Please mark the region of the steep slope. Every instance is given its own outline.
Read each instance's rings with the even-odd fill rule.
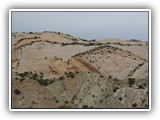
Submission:
[[[104,75],[106,75],[114,77],[114,78],[119,76],[120,72],[122,72],[122,70],[124,74],[124,69],[127,73],[126,67],[127,68],[130,69],[130,70],[142,63],[146,62],[146,60],[128,51],[120,49],[116,47],[110,46],[102,46],[98,47],[89,51],[79,54],[81,55],[76,55],[79,56],[83,59],[89,63],[97,69]],[[129,71],[128,72],[129,74]]]

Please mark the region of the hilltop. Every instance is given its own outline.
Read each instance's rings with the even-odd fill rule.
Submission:
[[[148,106],[148,45],[146,42],[134,40],[106,39],[104,40],[87,40],[75,37],[71,35],[58,32],[49,32],[35,33],[29,32],[31,33],[12,33],[12,104],[12,108],[147,108]]]

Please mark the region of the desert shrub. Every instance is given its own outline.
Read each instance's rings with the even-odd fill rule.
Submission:
[[[61,43],[61,46],[65,46],[66,44],[65,43]]]
[[[59,79],[60,80],[62,80],[66,78],[64,76],[60,76]]]
[[[29,32],[29,34],[35,34],[33,32]]]
[[[29,74],[26,70],[24,73],[25,77],[26,76]]]
[[[80,73],[78,72],[80,71],[76,71],[76,74]]]
[[[104,91],[101,87],[101,91],[104,92]]]
[[[119,97],[119,100],[122,101],[122,97]]]
[[[34,39],[37,39],[39,37],[35,36],[34,35]]]
[[[113,92],[116,92],[119,88],[120,87],[115,87],[113,90]]]
[[[39,78],[43,79],[41,78],[43,78],[43,73],[40,72]]]
[[[88,108],[88,105],[83,105],[82,108]]]
[[[135,104],[132,104],[132,107],[137,107],[137,106],[136,102]]]
[[[90,41],[94,42],[97,40],[94,39]]]
[[[100,78],[103,78],[105,76],[101,75],[100,74]]]
[[[141,46],[143,45],[139,44],[137,45]]]
[[[128,78],[128,82],[129,86],[132,86],[135,82],[135,78]]]
[[[72,108],[72,106],[68,104],[63,104],[65,105],[58,107],[64,109],[68,109]]]
[[[22,92],[20,90],[16,89],[15,88],[14,92],[17,96],[18,95]]]
[[[131,46],[131,44],[127,44],[127,46]]]
[[[142,63],[138,65],[139,67],[143,65],[143,63]]]
[[[31,71],[28,73],[32,75],[32,71]]]
[[[40,79],[42,80],[38,80],[39,84],[42,86],[46,86],[50,84],[49,80],[47,79]]]
[[[109,76],[109,79],[112,79],[112,76]]]
[[[65,99],[65,104],[68,104],[70,102],[66,100]]]
[[[75,76],[73,72],[72,74],[70,74],[71,79],[72,78],[75,78]]]
[[[22,78],[24,79],[26,75],[27,77],[28,73],[29,72],[25,72],[23,73],[19,73],[18,75]]]
[[[57,103],[61,102],[60,101],[56,99],[55,102]]]
[[[32,77],[33,80],[38,80],[38,75],[35,73]]]
[[[56,81],[54,80],[50,80],[49,83],[50,84],[54,83]]]
[[[74,78],[75,78],[75,74],[73,72],[69,72],[68,74],[67,72],[67,77]]]
[[[104,100],[99,100],[100,103],[104,102],[102,101]]]
[[[138,89],[144,89],[144,88],[141,84],[140,86],[139,84]]]
[[[21,78],[20,81],[21,82],[25,80],[24,78]]]

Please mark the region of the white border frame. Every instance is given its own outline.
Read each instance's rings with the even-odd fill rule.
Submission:
[[[9,12],[9,110],[12,111],[150,111],[151,109],[151,10],[149,9],[10,9]],[[149,56],[149,87],[149,108],[147,109],[134,109],[130,108],[120,109],[109,108],[103,109],[44,109],[15,109],[11,108],[11,74],[12,76],[11,70],[12,66],[11,65],[11,48],[12,32],[11,28],[12,24],[12,20],[11,16],[12,12],[16,12],[17,11],[22,11],[26,12],[33,11],[46,11],[44,12],[51,11],[55,12],[58,11],[62,11],[68,12],[75,11],[79,12],[77,11],[83,12],[83,11],[87,12],[94,11],[92,12],[97,11],[102,12],[106,11],[107,12],[112,11],[119,12],[117,11],[124,12],[132,12],[141,11],[148,12],[149,16],[148,21],[149,19],[148,23],[149,31],[148,29],[149,36],[148,34],[149,52],[148,50]]]

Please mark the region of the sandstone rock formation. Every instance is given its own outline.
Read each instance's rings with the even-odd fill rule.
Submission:
[[[142,41],[135,41],[111,39],[104,40],[88,41],[66,34],[57,32],[45,32],[41,33],[13,33],[12,38],[12,81],[11,79],[12,87],[12,108],[83,108],[148,108],[149,102],[148,87],[149,83],[148,72],[148,47],[146,43]]]

